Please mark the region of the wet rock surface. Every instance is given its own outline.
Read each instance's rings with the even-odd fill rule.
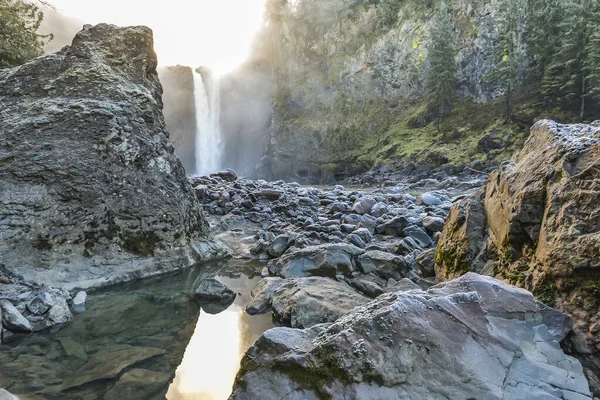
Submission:
[[[16,68],[0,70],[0,213],[5,223],[0,224],[0,263],[26,279],[69,288],[99,286],[169,271],[216,256],[220,250],[211,237],[183,168],[168,138],[162,113],[161,88],[156,71],[157,59],[153,49],[152,31],[145,27],[118,27],[100,24],[93,27],[87,27],[76,35],[72,44],[55,53],[42,56]]]
[[[517,399],[530,398],[565,399],[592,399],[581,364],[574,358],[564,354],[559,345],[561,326],[568,324],[567,317],[555,311],[545,318],[547,308],[536,301],[530,293],[491,278],[470,273],[461,278],[423,291],[419,289],[387,294],[361,307],[355,308],[332,324],[321,324],[308,329],[275,328],[266,332],[246,354],[230,399],[279,398],[296,399],[341,398],[399,398],[422,399],[445,398]]]

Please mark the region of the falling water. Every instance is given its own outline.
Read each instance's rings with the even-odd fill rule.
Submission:
[[[195,157],[196,161],[196,174],[205,175],[218,171],[221,167],[221,162],[222,146],[220,132],[220,102],[219,77],[212,73],[201,74],[195,70],[193,74],[196,121]]]

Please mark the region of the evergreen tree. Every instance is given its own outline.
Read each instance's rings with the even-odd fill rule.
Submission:
[[[584,116],[586,95],[591,90],[588,86],[589,76],[597,66],[591,66],[588,51],[593,50],[594,44],[589,40],[597,34],[598,26],[592,27],[592,11],[598,8],[597,0],[569,0],[566,5],[565,17],[563,25],[564,33],[560,48],[549,67],[542,83],[542,92],[549,101],[569,108],[578,106],[581,120]]]
[[[429,48],[430,70],[428,79],[429,97],[430,105],[435,111],[437,118],[438,130],[441,130],[441,123],[445,113],[451,109],[456,87],[456,63],[455,61],[456,51],[453,45],[453,27],[446,3],[442,1],[433,23],[431,31],[431,43]]]
[[[11,67],[22,64],[42,54],[44,44],[51,39],[51,35],[39,35],[37,31],[43,19],[43,13],[40,11],[35,2],[20,0],[0,0],[0,68],[4,68]]]
[[[526,13],[526,0],[500,0],[497,4],[497,24],[499,32],[499,38],[498,42],[493,49],[493,53],[495,60],[495,67],[487,76],[491,81],[495,83],[504,90],[506,97],[506,114],[507,122],[512,122],[512,111],[513,107],[512,100],[514,89],[522,82],[525,62],[525,48],[523,40],[523,30],[525,25],[524,16]]]
[[[550,63],[557,48],[559,48],[562,35],[561,31],[562,27],[561,24],[564,17],[564,0],[529,0],[526,24],[527,24],[527,32],[528,51],[534,62],[537,67],[536,74],[538,78],[544,76],[547,68]]]
[[[586,58],[584,62],[584,71],[587,77],[587,85],[588,89],[587,93],[592,100],[600,101],[600,1],[594,1],[590,10],[589,21],[589,35],[585,51]]]

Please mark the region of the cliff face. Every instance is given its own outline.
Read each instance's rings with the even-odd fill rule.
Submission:
[[[164,90],[162,98],[164,105],[163,112],[167,128],[176,153],[179,157],[185,169],[189,173],[195,172],[195,139],[196,131],[194,86],[192,72],[192,68],[185,66],[170,66],[168,67],[158,67],[158,74]]]
[[[143,27],[118,28],[110,25],[101,24],[78,33],[69,46],[56,53],[43,56],[17,68],[0,71],[0,234],[0,263],[26,278],[68,287],[101,285],[175,269],[216,255],[220,249],[213,241],[192,189],[187,182],[184,169],[168,139],[162,112],[162,88],[158,79],[151,29]]]
[[[436,1],[404,1],[389,15],[382,15],[381,2],[338,0],[289,2],[273,0],[266,3],[268,23],[258,35],[253,56],[254,66],[261,63],[264,86],[274,85],[269,141],[265,149],[268,158],[262,163],[275,178],[293,178],[311,181],[325,181],[343,177],[370,168],[376,161],[390,164],[410,162],[435,166],[442,164],[464,164],[473,160],[494,162],[509,157],[523,142],[527,127],[533,118],[525,111],[519,116],[523,123],[504,127],[497,126],[502,113],[498,106],[491,106],[484,112],[476,107],[497,98],[502,92],[484,78],[493,65],[491,49],[498,36],[496,29],[496,13],[493,1],[461,0],[452,2],[451,13],[456,26],[453,39],[457,52],[458,81],[457,94],[462,98],[455,114],[449,116],[449,132],[440,133],[430,125],[432,119],[423,103],[429,69],[428,48]],[[502,145],[491,155],[483,154],[478,141],[490,133],[501,138]],[[431,149],[433,143],[438,143],[437,152]],[[257,75],[248,69],[247,76]],[[244,76],[243,67],[237,76]],[[478,120],[473,113],[483,116]]]

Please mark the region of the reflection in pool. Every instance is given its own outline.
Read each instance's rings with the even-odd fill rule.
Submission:
[[[214,315],[201,311],[194,333],[188,345],[182,362],[177,371],[176,376],[167,394],[167,400],[218,400],[227,399],[231,392],[232,385],[242,356],[263,332],[273,326],[270,314],[258,316],[250,316],[243,311],[250,298],[249,293],[251,288],[259,280],[242,275],[235,279],[222,276],[215,277],[238,294],[233,304],[226,310],[218,314]]]
[[[230,261],[226,263],[206,265],[174,274],[117,286],[90,294],[88,298],[88,310],[71,321],[48,332],[29,335],[0,346],[0,386],[25,399],[155,399],[163,399],[168,391],[168,400],[196,400],[224,399],[228,397],[242,355],[261,333],[272,326],[270,315],[252,317],[242,312],[249,299],[249,290],[258,279],[249,277],[257,274],[260,266]],[[202,280],[215,275],[221,281],[239,294],[234,303],[220,314],[211,315],[201,310],[191,298],[194,291]]]

